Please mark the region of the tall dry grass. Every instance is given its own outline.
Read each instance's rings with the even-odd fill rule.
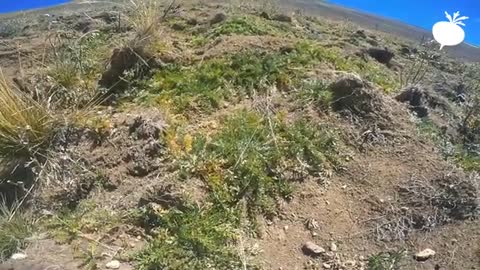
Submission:
[[[0,70],[0,157],[9,157],[21,155],[28,155],[35,154],[41,147],[47,143],[51,136],[55,121],[52,113],[48,110],[46,105],[34,100],[29,96],[10,86]]]

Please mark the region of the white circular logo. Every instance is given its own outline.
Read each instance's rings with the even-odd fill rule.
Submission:
[[[470,18],[465,16],[459,17],[460,13],[458,11],[453,14],[453,17],[446,12],[445,11],[446,16],[449,21],[444,21],[438,22],[433,26],[432,31],[435,40],[441,45],[440,50],[445,46],[454,46],[459,44],[463,42],[465,37],[465,33],[461,26],[466,26],[462,21]]]

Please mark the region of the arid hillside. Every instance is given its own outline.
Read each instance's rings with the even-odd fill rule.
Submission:
[[[123,3],[75,4],[45,10],[28,12],[26,16],[4,15],[0,24],[0,62],[2,73],[0,84],[0,191],[3,199],[0,209],[0,269],[122,269],[159,270],[248,269],[283,270],[308,269],[381,270],[480,269],[480,64],[453,57],[428,39],[422,43],[394,33],[386,34],[379,29],[324,16],[312,9],[278,5],[269,1],[172,1],[136,0]]]

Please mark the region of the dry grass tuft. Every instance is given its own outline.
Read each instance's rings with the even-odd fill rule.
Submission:
[[[129,17],[128,15],[128,20],[133,27],[135,32],[135,37],[133,41],[132,47],[136,47],[151,39],[155,36],[157,30],[160,23],[168,14],[172,9],[175,3],[175,0],[168,1],[166,0],[130,0],[129,3],[128,8],[133,11]]]
[[[22,155],[30,156],[35,153],[43,146],[47,143],[52,133],[52,129],[54,125],[54,118],[48,108],[30,97],[10,87],[0,70],[0,156],[7,157]]]
[[[10,207],[6,205],[5,201],[0,200],[0,262],[7,260],[13,254],[26,246],[28,238],[33,234],[34,230],[33,226],[35,221],[29,213],[15,211],[16,205]]]

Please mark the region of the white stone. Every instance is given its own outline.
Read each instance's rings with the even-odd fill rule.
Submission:
[[[22,260],[27,258],[27,255],[23,253],[16,253],[12,255],[11,258],[13,260]]]
[[[416,260],[420,261],[424,261],[427,260],[435,255],[437,253],[434,250],[430,249],[427,248],[415,254],[415,256]]]
[[[119,269],[121,264],[120,263],[118,260],[113,260],[109,262],[105,265],[107,267],[105,268],[112,269]]]

